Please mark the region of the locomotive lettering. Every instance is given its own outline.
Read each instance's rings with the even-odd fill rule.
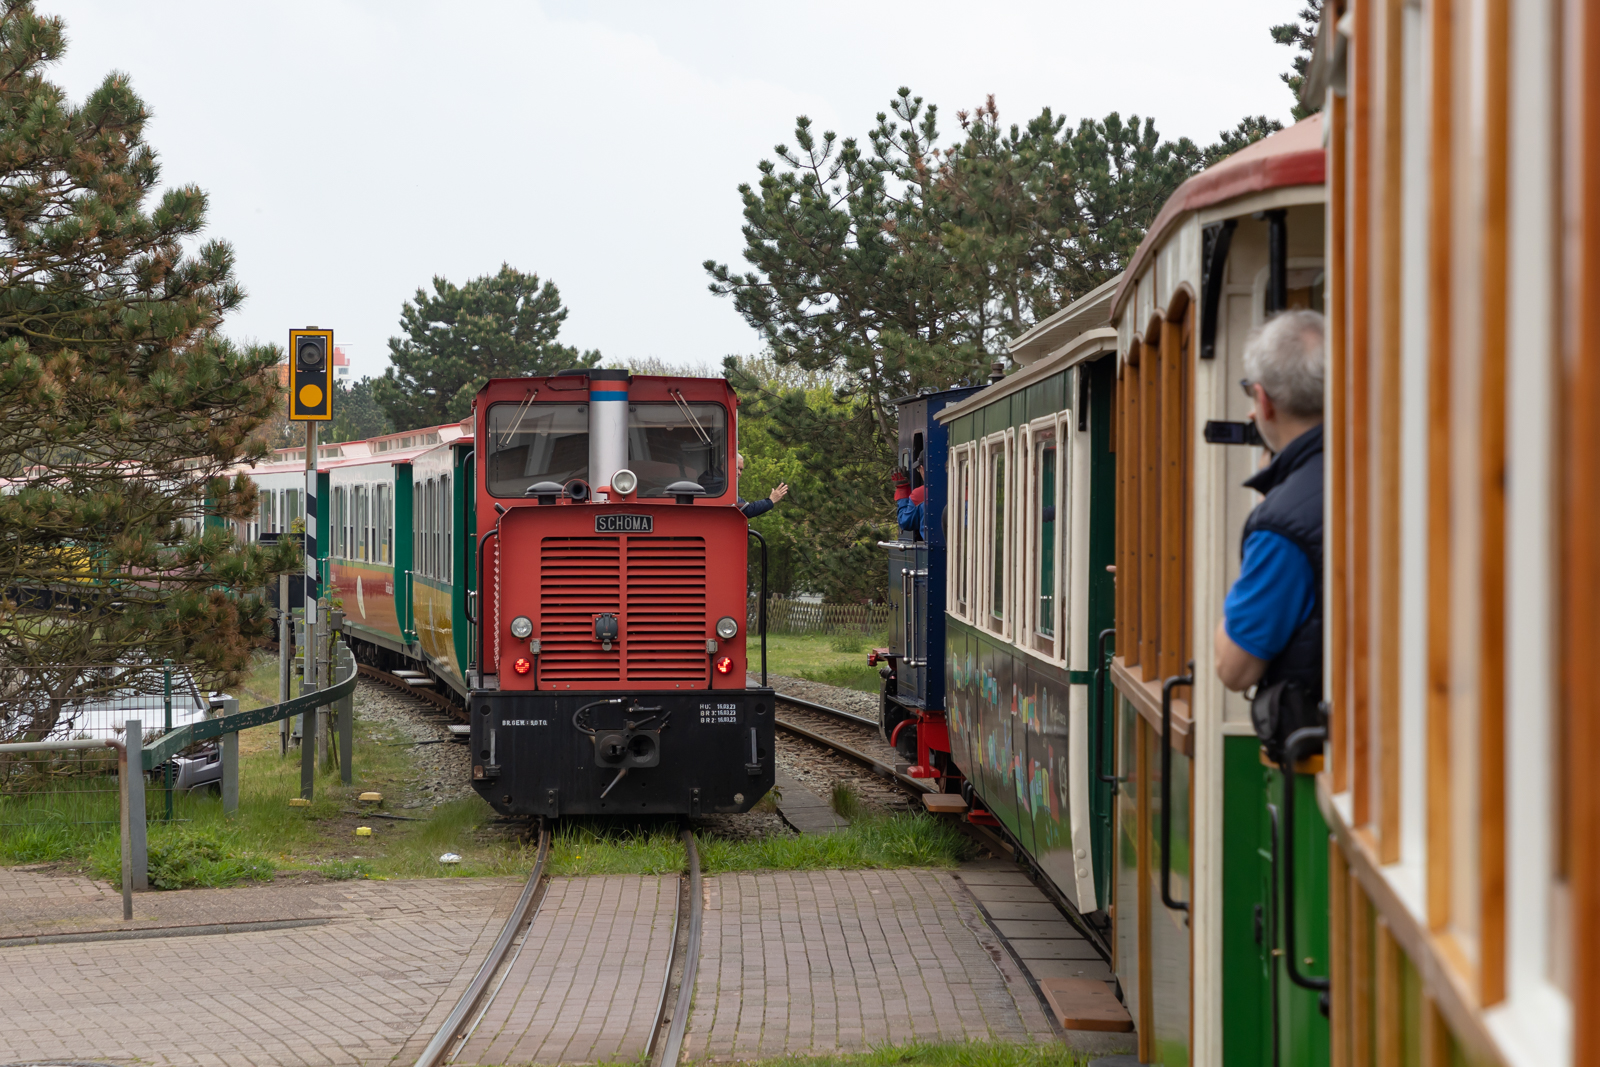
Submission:
[[[649,515],[609,514],[600,514],[595,516],[595,532],[609,534],[653,533],[653,517]]]

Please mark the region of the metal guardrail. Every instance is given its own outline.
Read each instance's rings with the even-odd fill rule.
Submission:
[[[143,750],[143,770],[152,770],[193,744],[234,734],[241,730],[272,723],[343,701],[353,695],[358,674],[354,659],[347,646],[340,644],[339,663],[345,670],[345,677],[329,688],[310,692],[282,703],[248,711],[231,713],[176,728],[146,745]]]

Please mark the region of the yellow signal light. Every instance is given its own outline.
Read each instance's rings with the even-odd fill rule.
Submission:
[[[290,331],[289,353],[290,421],[331,421],[333,330],[308,329]]]

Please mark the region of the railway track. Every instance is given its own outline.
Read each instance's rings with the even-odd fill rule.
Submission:
[[[468,722],[464,708],[431,687],[413,685],[401,677],[363,663],[357,662],[358,673],[398,691],[404,692],[436,707],[458,722]]]
[[[915,796],[937,792],[937,787],[922,780],[913,778],[898,770],[891,756],[887,758],[870,750],[883,744],[877,736],[878,723],[866,717],[798,698],[777,693],[774,698],[779,708],[786,705],[792,710],[788,717],[775,716],[775,725],[786,732],[834,752],[888,779]]]
[[[517,903],[474,978],[415,1062],[414,1067],[440,1067],[453,1062],[491,1007],[524,944],[542,903],[551,832],[541,821],[537,858]],[[686,827],[682,831],[687,861],[674,914],[673,950],[659,993],[650,1040],[644,1058],[653,1067],[675,1067],[680,1060],[698,966],[703,924],[703,894],[700,860],[692,831]]]

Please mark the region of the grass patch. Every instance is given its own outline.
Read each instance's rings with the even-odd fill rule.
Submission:
[[[844,830],[823,834],[767,837],[751,840],[727,840],[698,835],[697,842],[706,874],[756,870],[798,870],[927,867],[953,867],[975,854],[975,846],[953,825],[919,812],[860,818]]]
[[[1060,1043],[1029,1045],[992,1042],[963,1042],[959,1043],[921,1043],[873,1048],[866,1052],[828,1056],[792,1056],[749,1062],[747,1067],[1086,1067],[1088,1054],[1073,1051]]]
[[[675,873],[684,870],[686,862],[682,840],[674,820],[648,821],[630,825],[601,820],[569,819],[563,821],[552,837],[549,870],[556,875],[637,874],[658,875]]]
[[[866,650],[870,647],[881,647],[886,643],[882,635],[838,634],[769,634],[768,639],[768,665],[771,673],[872,693],[879,692],[881,681],[876,668],[866,665]],[[752,644],[752,663],[758,662],[759,648]]]
[[[227,886],[250,880],[271,880],[276,866],[268,857],[240,844],[226,829],[213,826],[197,828],[182,823],[151,827],[148,839],[148,874],[150,885],[158,889],[175,889]],[[95,876],[115,884],[120,882],[120,844],[116,837],[107,835],[96,841],[90,856],[90,867]]]
[[[524,874],[532,864],[533,848],[493,825],[494,811],[476,795],[416,811],[420,821],[391,821],[350,814],[361,791],[378,790],[392,801],[405,795],[416,774],[410,748],[388,726],[359,719],[355,723],[355,783],[343,787],[335,769],[318,772],[312,806],[292,809],[287,802],[300,794],[300,751],[280,755],[279,724],[273,723],[241,733],[240,805],[236,815],[226,817],[216,796],[179,794],[174,797],[174,823],[163,823],[165,797],[152,783],[146,794],[152,884],[161,887],[225,885],[272,876],[273,871],[320,873],[329,878],[454,877]],[[0,798],[0,864],[56,862],[79,865],[114,884],[120,880],[120,846],[115,775],[72,779],[48,793]],[[259,655],[245,684],[234,689],[244,711],[276,702],[276,657]],[[448,851],[462,856],[459,864],[441,864],[438,857]],[[371,824],[373,837],[355,837],[355,826]]]

